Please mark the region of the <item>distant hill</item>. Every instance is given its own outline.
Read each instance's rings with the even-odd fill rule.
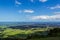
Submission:
[[[43,27],[48,27],[46,26],[51,27],[60,27],[60,22],[0,22],[0,26],[6,26],[12,28],[20,28],[18,29],[22,28],[20,29],[31,28],[35,28],[40,27],[38,28]]]

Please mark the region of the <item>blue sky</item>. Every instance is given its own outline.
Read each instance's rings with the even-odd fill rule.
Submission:
[[[52,22],[55,21],[60,21],[60,0],[0,0],[0,21],[4,21],[2,22],[6,21],[19,22],[39,22],[52,21]]]

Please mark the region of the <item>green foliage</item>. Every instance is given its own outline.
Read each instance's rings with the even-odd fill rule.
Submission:
[[[60,36],[60,28],[55,28],[51,30],[50,30],[48,34],[50,36]]]
[[[43,38],[33,38],[29,40],[60,40],[60,37],[47,37]]]

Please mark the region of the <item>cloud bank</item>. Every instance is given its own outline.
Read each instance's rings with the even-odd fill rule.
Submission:
[[[31,20],[52,20],[50,21],[56,20],[60,20],[60,15],[56,14],[58,15],[52,15],[48,16],[50,15],[45,15],[33,16],[32,15]]]

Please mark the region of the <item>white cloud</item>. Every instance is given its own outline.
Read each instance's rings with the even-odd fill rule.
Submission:
[[[32,19],[46,19],[50,16],[33,16]]]
[[[34,0],[29,0],[32,2],[34,2]]]
[[[38,0],[41,2],[47,2],[49,0]]]
[[[58,3],[57,5],[52,7],[47,7],[50,9],[60,9],[60,5]]]
[[[32,10],[24,10],[25,13],[34,13],[34,11]]]
[[[56,20],[60,20],[60,15],[50,15],[52,16],[46,15],[42,15],[38,16],[33,16],[29,19],[34,20],[52,20],[50,21]]]
[[[19,10],[19,13],[23,12],[24,13],[34,13],[34,10],[29,10],[25,9],[27,10]]]
[[[15,4],[18,5],[22,5],[20,4],[22,3],[17,0],[15,0]]]

